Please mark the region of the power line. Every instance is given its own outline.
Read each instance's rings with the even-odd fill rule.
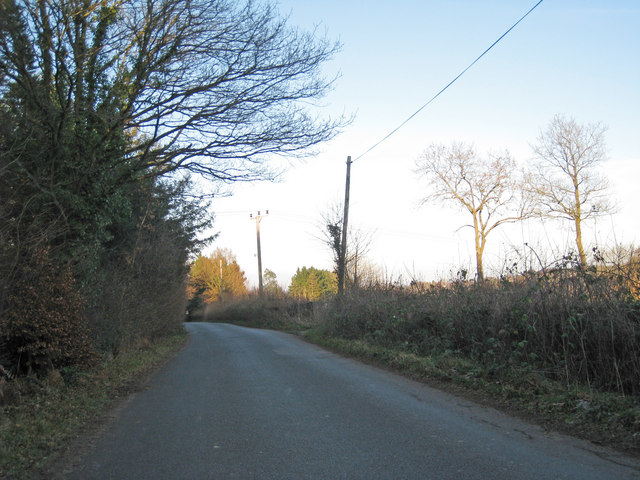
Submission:
[[[242,211],[216,211],[214,208],[213,211],[214,215],[243,215],[243,216],[250,212],[248,211],[250,210]]]
[[[507,35],[534,10],[541,4],[543,0],[539,0],[535,5],[494,42],[480,55],[460,73],[428,101],[402,123],[383,138],[359,156],[355,158],[354,162],[360,159],[373,150],[393,135],[411,120],[436,99],[463,75],[483,57],[498,43]]]
[[[287,211],[282,211],[269,209],[270,215],[274,220],[300,224],[303,223],[313,223],[308,214],[299,212]],[[216,211],[214,208],[213,213],[215,217],[244,217],[252,212],[249,210],[223,211]]]

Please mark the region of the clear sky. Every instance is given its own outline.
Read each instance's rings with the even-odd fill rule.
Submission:
[[[412,275],[423,280],[447,278],[460,267],[474,269],[473,236],[466,215],[455,207],[419,206],[427,188],[413,171],[416,159],[430,143],[473,142],[480,152],[507,150],[523,165],[532,160],[531,144],[556,113],[571,117],[580,123],[605,123],[609,158],[604,168],[618,212],[588,224],[585,241],[591,246],[640,241],[640,217],[636,210],[640,173],[640,0],[544,0],[540,6],[440,97],[391,138],[352,165],[350,224],[373,235],[369,260],[385,269],[387,274],[407,280]],[[358,157],[418,109],[468,65],[535,4],[537,0],[476,1],[436,0],[357,1],[353,0],[279,0],[279,8],[293,26],[309,30],[315,26],[343,44],[342,50],[326,68],[328,74],[341,73],[333,93],[325,100],[324,114],[355,113],[355,121],[309,160],[293,162],[279,183],[233,186],[233,196],[214,200],[215,230],[221,235],[205,253],[217,247],[231,248],[252,285],[257,286],[256,233],[248,214],[270,210],[261,223],[262,265],[276,273],[280,284],[286,287],[297,267],[308,266],[331,269],[331,254],[319,239],[322,214],[343,198],[347,155]],[[572,245],[569,223],[530,221],[491,233],[485,256],[485,272],[496,274],[515,249],[527,241],[548,258],[565,253]]]

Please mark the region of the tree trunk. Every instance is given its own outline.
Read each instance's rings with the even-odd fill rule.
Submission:
[[[580,217],[575,219],[576,235],[576,243],[579,257],[580,261],[581,267],[585,268],[587,264],[586,255],[583,246],[582,242],[581,225],[581,221]]]
[[[475,244],[476,255],[477,273],[477,278],[478,282],[482,282],[484,279],[483,264],[482,260],[483,254],[483,247],[484,247],[481,236],[477,214],[474,214],[474,222]]]
[[[483,282],[484,278],[483,268],[482,257],[482,251],[476,249],[477,272],[477,278],[479,283]]]

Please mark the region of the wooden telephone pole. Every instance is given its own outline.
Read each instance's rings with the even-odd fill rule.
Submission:
[[[344,293],[344,287],[346,272],[347,244],[348,218],[350,189],[350,173],[352,161],[351,156],[347,156],[347,165],[346,178],[344,207],[341,246],[341,251],[339,256],[338,275],[338,297],[342,297]]]
[[[260,222],[263,216],[262,216],[260,211],[258,211],[257,215],[250,214],[250,218],[256,220],[257,249],[258,268],[259,286],[259,294],[262,298],[263,294],[263,284],[262,267],[261,254],[260,231]],[[268,215],[268,209],[264,215]]]

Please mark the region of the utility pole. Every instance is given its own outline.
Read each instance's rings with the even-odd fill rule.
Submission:
[[[339,258],[338,273],[338,297],[342,297],[344,293],[344,287],[346,272],[347,244],[348,218],[350,187],[350,173],[352,161],[351,156],[347,156],[347,166],[346,177],[345,196],[341,245],[341,250]]]
[[[220,289],[219,296],[219,300],[221,304],[223,301],[223,261],[221,257],[219,260],[219,278],[220,282],[219,291]]]
[[[262,298],[263,294],[263,286],[262,267],[261,254],[260,231],[260,222],[262,218],[261,212],[258,211],[257,215],[250,214],[250,218],[256,220],[257,249],[258,268],[259,284],[259,294]],[[265,215],[268,215],[268,211],[267,209]]]

